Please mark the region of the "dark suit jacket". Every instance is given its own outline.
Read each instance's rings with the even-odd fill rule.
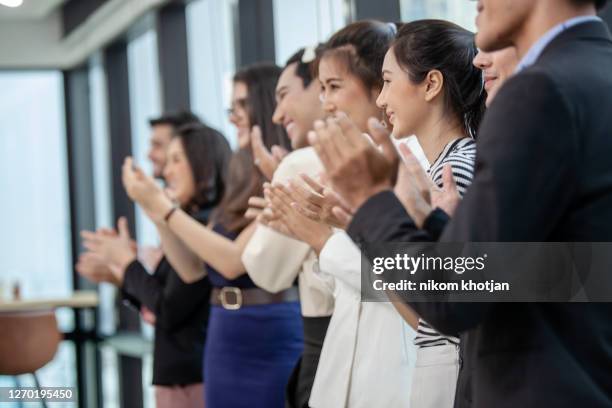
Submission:
[[[571,242],[612,241],[612,40],[605,25],[596,21],[571,27],[550,43],[534,65],[507,82],[488,111],[479,131],[475,178],[452,220],[443,231],[440,240],[446,242],[560,241]],[[439,331],[450,333],[460,332],[465,342],[465,370],[472,374],[470,392],[460,389],[455,406],[470,406],[478,408],[533,407],[612,407],[612,304],[508,303],[491,304],[481,303],[415,303],[410,305]],[[372,197],[355,215],[348,232],[355,241],[373,242],[423,240],[423,232],[417,230],[392,193],[386,192]]]
[[[184,283],[167,259],[163,256],[153,274],[149,274],[141,263],[136,260],[126,267],[122,290],[123,294],[137,307],[144,305],[156,315],[153,357],[153,384],[166,386],[195,384],[203,381],[203,355],[208,323],[210,294],[213,287],[207,277],[191,283]],[[207,223],[211,209],[207,208],[193,216],[203,224]]]

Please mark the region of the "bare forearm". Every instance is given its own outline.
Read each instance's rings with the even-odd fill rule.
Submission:
[[[247,227],[234,242],[229,239],[200,224],[192,218],[182,211],[177,211],[170,219],[168,223],[168,228],[192,251],[202,260],[212,267],[225,277],[229,279],[233,279],[245,273],[245,268],[241,260],[241,256],[244,248],[253,231],[253,226]]]

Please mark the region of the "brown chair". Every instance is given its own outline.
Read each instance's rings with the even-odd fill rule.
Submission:
[[[0,312],[0,327],[3,333],[0,337],[0,375],[10,375],[15,376],[29,373],[33,375],[37,387],[40,388],[35,372],[52,360],[55,355],[62,337],[58,329],[54,310],[33,310],[31,311],[7,312]]]

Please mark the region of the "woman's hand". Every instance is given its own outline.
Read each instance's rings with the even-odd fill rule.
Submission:
[[[271,186],[267,186],[265,190],[269,200],[269,205],[272,211],[279,218],[268,224],[273,228],[294,238],[307,243],[319,254],[326,242],[333,233],[332,228],[327,225],[314,221],[303,215],[298,209],[300,206],[297,201],[297,192],[294,190],[280,183],[275,183]]]
[[[153,221],[158,223],[163,222],[164,218],[173,206],[172,200],[166,194],[162,188],[157,184],[153,178],[147,175],[139,168],[134,165],[131,157],[127,157],[124,162],[122,170],[122,178],[124,187],[129,197],[140,205],[147,214]]]
[[[106,282],[120,287],[120,282],[116,279],[111,267],[102,260],[97,254],[90,252],[85,252],[79,256],[79,259],[75,267],[78,273],[83,277],[95,283]]]
[[[250,133],[250,144],[251,146],[255,164],[259,169],[267,180],[272,180],[273,175],[277,168],[280,162],[288,153],[286,150],[279,146],[273,146],[271,153],[266,147],[262,139],[261,130],[259,126],[254,126]]]
[[[155,325],[156,321],[156,316],[151,310],[144,306],[141,306],[140,312],[143,320],[151,325]]]
[[[118,234],[113,235],[100,231],[96,232],[84,231],[80,232],[84,240],[83,246],[88,249],[88,251],[96,256],[103,262],[109,265],[118,286],[122,285],[126,267],[136,259],[136,250],[130,237],[126,217],[121,217],[118,222]]]
[[[297,204],[296,209],[303,215],[315,221],[339,228],[346,229],[352,218],[353,214],[349,207],[340,196],[330,188],[318,182],[306,174],[301,174],[299,179],[294,179],[289,182],[289,186],[294,193],[292,196],[295,200]]]
[[[402,144],[399,149],[404,158],[404,164],[401,164],[398,171],[398,177],[394,192],[412,218],[415,223],[419,228],[423,227],[425,221],[434,208],[440,208],[452,217],[457,206],[461,199],[453,175],[451,166],[447,164],[443,169],[443,187],[439,188],[433,182],[423,169],[407,145]]]
[[[249,207],[245,213],[245,217],[248,219],[254,220],[258,218],[263,212],[267,205],[265,198],[261,197],[254,196],[249,198],[248,203]]]

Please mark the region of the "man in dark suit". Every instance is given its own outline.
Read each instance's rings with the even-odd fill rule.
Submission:
[[[595,17],[596,9],[606,1],[584,0],[479,0],[477,46],[488,52],[514,44],[522,58],[518,69],[520,73],[506,83],[487,113],[479,132],[476,171],[473,183],[441,237],[444,242],[513,241],[612,242],[612,61],[612,40],[606,25]],[[457,395],[456,406],[491,407],[612,407],[612,304],[596,303],[568,304],[552,303],[449,303],[445,304],[408,302],[422,317],[443,333],[461,333],[466,346],[465,367],[471,378],[471,394]],[[313,145],[321,155],[333,186],[356,211],[348,232],[356,242],[406,241],[423,238],[397,198],[388,188],[388,157],[371,148],[352,149],[349,142],[346,149],[336,140],[333,147],[340,154],[337,158],[325,139]]]

